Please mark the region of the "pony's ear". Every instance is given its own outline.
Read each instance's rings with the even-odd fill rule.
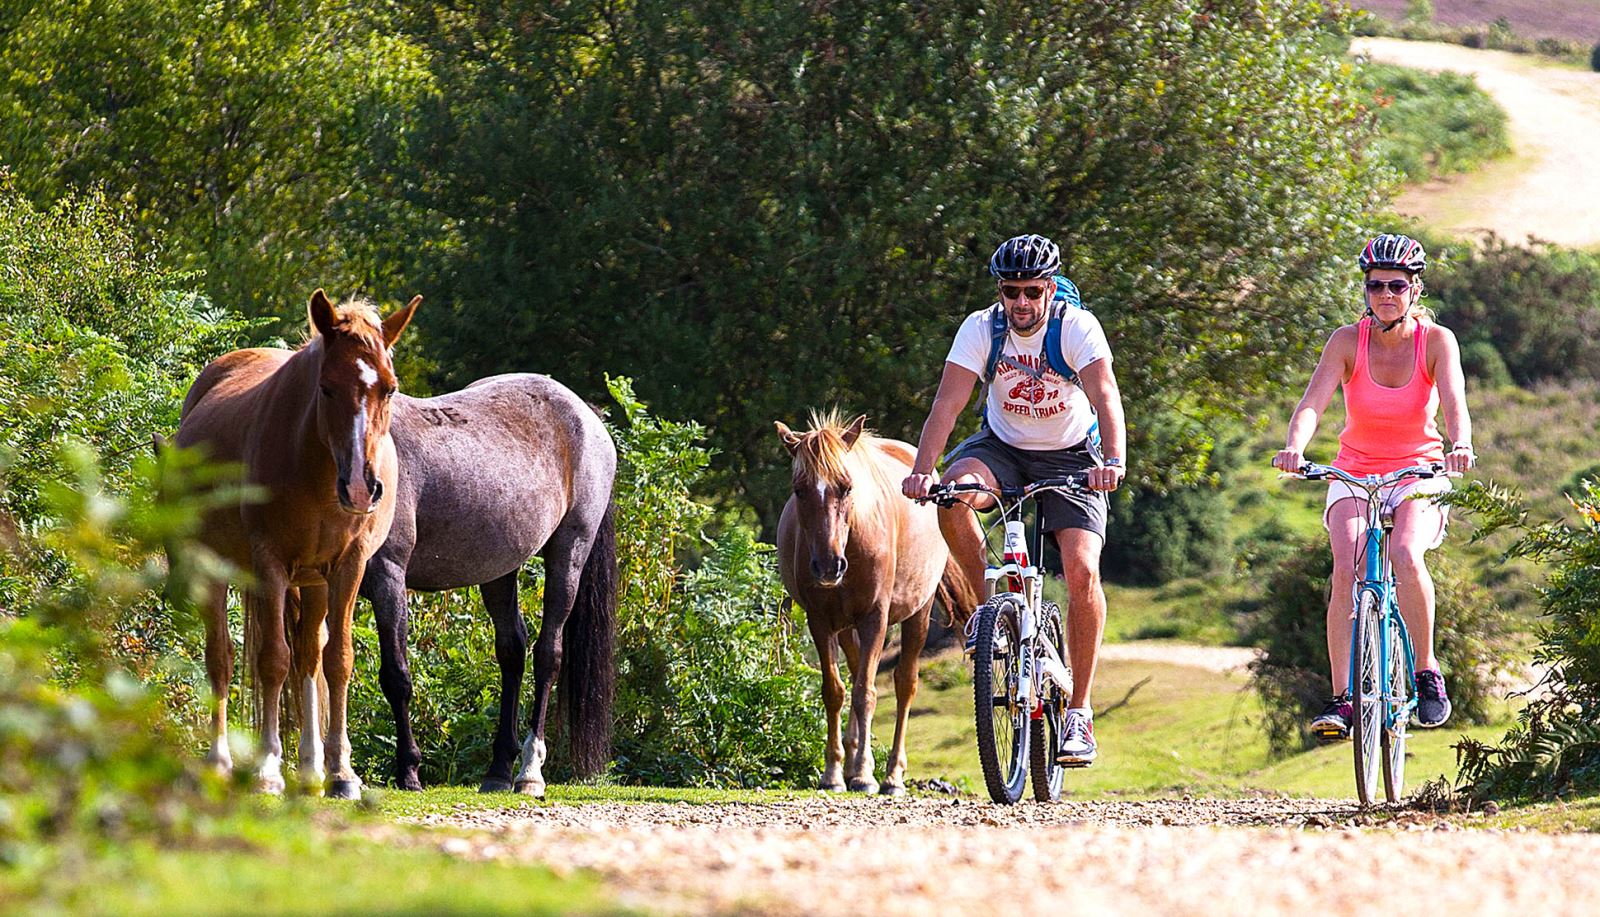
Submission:
[[[801,436],[793,432],[787,425],[780,421],[774,421],[776,430],[788,452],[792,455],[796,453],[802,440]]]
[[[318,288],[312,295],[307,309],[312,327],[320,334],[324,336],[331,336],[337,323],[337,311],[322,289]]]
[[[407,306],[385,318],[382,323],[383,335],[387,344],[392,348],[403,330],[407,327],[422,299],[422,295],[416,295]]]
[[[847,450],[853,447],[864,432],[867,418],[864,413],[854,419],[841,436],[843,442]]]

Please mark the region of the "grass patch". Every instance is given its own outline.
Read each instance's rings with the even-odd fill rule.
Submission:
[[[1341,798],[1354,796],[1352,750],[1347,743],[1273,760],[1260,724],[1261,702],[1242,673],[1221,674],[1190,667],[1127,661],[1102,663],[1096,681],[1096,706],[1103,709],[1124,696],[1140,679],[1151,678],[1125,705],[1097,719],[1095,727],[1102,754],[1093,768],[1068,772],[1066,793],[1078,798],[1102,796],[1149,797],[1185,792],[1228,796],[1260,791]],[[924,685],[914,706],[907,739],[910,779],[939,778],[983,792],[969,685],[940,688]],[[1463,732],[1448,729],[1413,732],[1407,784],[1413,788],[1427,778],[1455,775],[1454,744]],[[894,707],[891,684],[886,678],[879,684],[880,700],[873,733],[883,741],[892,736]],[[1481,739],[1497,738],[1509,722],[1510,710],[1495,724],[1468,729],[1464,734]]]
[[[1585,799],[1548,802],[1506,807],[1499,814],[1485,817],[1479,824],[1488,827],[1531,830],[1551,833],[1576,831],[1600,833],[1600,796]]]
[[[546,869],[529,866],[470,862],[431,850],[388,846],[355,837],[350,831],[317,829],[299,816],[260,821],[243,839],[219,842],[216,849],[160,849],[142,841],[119,851],[117,856],[79,869],[61,870],[29,912],[97,915],[242,914],[279,915],[318,914],[618,914],[627,912],[608,898],[596,880],[587,876],[558,877]]]
[[[471,786],[430,787],[419,793],[394,790],[383,791],[378,795],[376,809],[379,814],[391,818],[414,817],[465,811],[518,809],[593,803],[678,803],[699,805],[726,803],[755,803],[779,801],[807,796],[810,790],[738,790],[628,786],[593,784],[589,785],[550,785],[543,801],[513,793],[480,793]]]

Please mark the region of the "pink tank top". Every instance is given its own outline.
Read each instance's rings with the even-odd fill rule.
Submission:
[[[1372,380],[1368,367],[1371,318],[1360,320],[1358,346],[1353,373],[1343,387],[1347,417],[1334,466],[1353,474],[1382,474],[1418,464],[1443,460],[1443,446],[1435,420],[1440,399],[1434,378],[1428,373],[1426,355],[1427,321],[1420,321],[1414,337],[1414,370],[1407,384],[1397,389],[1381,385]]]

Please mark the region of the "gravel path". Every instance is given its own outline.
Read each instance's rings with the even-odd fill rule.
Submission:
[[[1530,235],[1577,248],[1600,245],[1600,133],[1600,74],[1541,63],[1535,56],[1466,48],[1458,45],[1364,37],[1353,42],[1352,51],[1379,61],[1431,71],[1449,71],[1468,74],[1508,112],[1513,157],[1491,163],[1469,175],[1437,180],[1401,195],[1396,208],[1440,228],[1461,233],[1490,229],[1517,244]]]
[[[958,914],[1003,906],[1016,912],[1236,914],[1323,910],[1341,914],[1592,914],[1599,887],[1600,834],[1555,835],[1469,828],[1422,813],[1404,813],[1380,829],[1348,802],[1276,798],[1085,802],[999,807],[967,798],[818,798],[762,805],[604,804],[470,812],[419,819],[416,823],[455,832],[420,834],[425,842],[467,859],[542,861],[558,871],[593,870],[629,905],[665,913],[858,914]]]

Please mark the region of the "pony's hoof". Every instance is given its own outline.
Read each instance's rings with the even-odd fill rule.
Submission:
[[[309,797],[322,797],[325,791],[322,780],[308,780],[301,783],[299,788],[301,795]]]
[[[514,792],[523,795],[527,795],[539,799],[543,799],[545,795],[545,785],[543,781],[517,781],[514,787]]]
[[[354,800],[361,798],[362,785],[359,779],[337,779],[329,782],[327,795],[331,798]]]
[[[819,785],[819,789],[826,792],[835,793],[843,793],[846,789],[844,782],[825,782]]]
[[[879,792],[879,785],[876,781],[870,780],[856,779],[850,781],[849,788],[851,792],[870,794],[875,794]]]
[[[479,793],[510,792],[514,789],[512,783],[508,780],[496,778],[488,778],[483,781],[479,789]]]
[[[414,771],[397,777],[396,784],[397,788],[404,791],[418,792],[422,791],[423,787],[419,777]]]
[[[900,797],[906,795],[906,790],[903,785],[895,784],[884,784],[879,791],[882,796],[889,797]]]
[[[287,787],[284,780],[281,776],[274,775],[258,777],[256,784],[256,791],[265,795],[282,795]]]

